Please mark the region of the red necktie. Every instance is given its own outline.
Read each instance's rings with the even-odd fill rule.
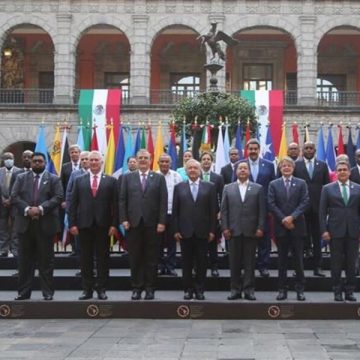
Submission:
[[[98,186],[97,175],[94,175],[93,178],[92,184],[91,188],[93,197],[97,196],[96,195]]]

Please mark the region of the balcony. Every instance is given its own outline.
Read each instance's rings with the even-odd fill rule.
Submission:
[[[122,105],[126,105],[130,104],[130,93],[128,89],[122,89]],[[78,104],[80,93],[80,89],[75,89],[74,92],[74,104]]]
[[[54,89],[0,89],[0,104],[12,105],[21,104],[52,104],[54,96]]]

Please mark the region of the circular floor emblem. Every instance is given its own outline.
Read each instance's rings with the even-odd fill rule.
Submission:
[[[279,306],[273,305],[268,308],[268,313],[269,317],[274,318],[275,318],[279,317],[281,312]]]
[[[96,317],[99,313],[99,307],[97,305],[93,304],[92,304],[88,306],[86,310],[88,316],[91,317]]]
[[[181,318],[187,318],[189,316],[190,312],[190,310],[188,306],[184,305],[180,305],[177,309],[177,315]]]
[[[10,306],[3,304],[5,305],[0,305],[0,316],[5,318],[9,316],[11,312],[11,310]]]

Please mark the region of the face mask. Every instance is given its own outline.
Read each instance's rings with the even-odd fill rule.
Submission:
[[[34,168],[32,169],[35,174],[41,174],[45,169],[45,167],[41,167],[39,168]]]
[[[14,164],[14,160],[12,159],[6,159],[5,161],[4,159],[4,164],[7,169],[8,169],[12,168]]]

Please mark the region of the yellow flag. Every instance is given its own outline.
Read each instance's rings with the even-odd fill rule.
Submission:
[[[60,175],[61,169],[61,140],[60,127],[58,126],[57,125],[54,140],[51,150],[51,158],[54,166],[55,172],[56,170],[57,175]]]
[[[114,171],[115,155],[115,141],[114,137],[113,126],[110,127],[110,132],[107,149],[105,161],[104,173],[107,175],[112,175]]]
[[[160,122],[157,133],[156,142],[154,153],[153,169],[154,171],[158,171],[159,169],[158,161],[160,157],[164,152],[164,145],[162,131],[162,127]]]
[[[282,128],[282,132],[280,145],[279,149],[278,160],[280,161],[283,157],[287,156],[287,148],[286,131],[286,125],[284,121]]]

